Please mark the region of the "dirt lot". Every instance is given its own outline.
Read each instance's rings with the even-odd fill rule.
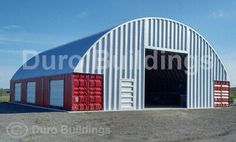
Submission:
[[[116,112],[95,112],[73,113],[75,114],[64,112],[48,112],[45,110],[37,109],[4,103],[0,103],[0,141],[36,141],[40,142],[45,141],[62,141],[60,142],[69,141],[77,142],[90,141],[112,141],[116,142],[125,141],[129,142],[132,141],[152,141],[183,142],[187,141],[202,142],[220,142],[224,141],[231,142],[236,142],[236,107],[232,107],[224,109],[192,110],[152,110],[138,111]]]

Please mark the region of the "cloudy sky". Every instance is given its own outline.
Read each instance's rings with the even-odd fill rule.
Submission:
[[[22,1],[18,0],[0,0],[0,88],[9,88],[9,81],[16,70],[21,66],[23,61],[22,52],[26,50],[31,50],[40,52],[77,39],[99,32],[127,21],[141,17],[147,17],[152,16],[163,17],[173,19],[184,23],[195,29],[205,37],[214,47],[220,56],[228,71],[232,86],[236,86],[236,28],[236,0],[149,0],[65,0],[38,0],[40,1],[26,0]]]

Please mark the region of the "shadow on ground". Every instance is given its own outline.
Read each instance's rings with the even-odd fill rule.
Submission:
[[[39,108],[36,108],[28,106],[24,106],[16,104],[9,103],[5,102],[1,102],[3,103],[0,103],[0,114],[5,114],[20,113],[37,113],[52,112],[57,112],[56,110],[52,110]]]

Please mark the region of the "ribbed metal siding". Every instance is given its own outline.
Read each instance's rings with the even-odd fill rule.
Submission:
[[[75,72],[86,73],[104,74],[104,110],[120,110],[120,83],[120,79],[135,79],[135,94],[134,99],[136,102],[135,109],[144,109],[144,81],[145,77],[144,62],[145,48],[150,48],[160,50],[179,52],[188,54],[188,70],[187,103],[187,108],[208,108],[213,107],[213,80],[227,80],[226,72],[219,58],[209,43],[200,35],[195,31],[187,26],[178,22],[172,20],[161,18],[144,18],[125,23],[113,29],[105,35],[93,45],[82,59],[75,70]]]
[[[189,53],[190,62],[189,79],[189,83],[188,88],[189,92],[188,97],[189,97],[188,102],[188,107],[191,108],[210,108],[214,106],[213,102],[214,102],[213,98],[214,90],[214,80],[227,80],[226,72],[220,60],[215,52],[209,43],[200,35],[193,30],[189,29],[190,38]]]
[[[187,51],[187,27],[179,23],[164,19],[159,19],[153,18],[155,19],[149,19],[147,20],[148,26],[146,27],[148,32],[147,46],[173,50]]]
[[[113,29],[93,45],[87,53],[81,60],[78,66],[75,70],[75,72],[86,73],[104,74],[104,110],[117,110],[121,109],[120,102],[120,79],[130,79],[134,80],[135,86],[134,84],[135,91],[134,102],[134,109],[140,109],[144,107],[144,71],[144,32],[145,20],[137,20],[119,26]]]

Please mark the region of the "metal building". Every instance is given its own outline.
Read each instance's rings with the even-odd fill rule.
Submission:
[[[38,65],[33,69],[24,69],[24,65],[16,72],[11,81],[11,101],[27,103],[50,107],[60,107],[67,110],[107,110],[144,109],[148,107],[179,106],[189,108],[212,108],[215,106],[225,106],[221,100],[221,105],[216,105],[216,99],[222,97],[215,97],[215,94],[225,95],[225,102],[228,102],[229,84],[225,68],[217,53],[207,40],[196,31],[185,24],[165,18],[148,17],[133,20],[122,24],[98,34],[46,51],[29,60],[26,64],[31,65],[35,64],[36,60],[39,60]],[[162,55],[178,55],[182,59],[186,59],[179,64],[183,69],[177,70],[177,62],[174,62],[174,70],[161,70],[159,66],[156,71],[151,71],[144,68],[150,63],[145,61],[146,56],[157,54],[158,65],[161,65],[160,61]],[[63,59],[69,61],[60,65],[57,61],[55,64],[56,69],[51,69],[48,65],[52,64],[52,58],[59,62],[61,55],[65,55]],[[215,91],[219,84],[224,88],[221,92]],[[170,62],[164,57],[164,67]],[[75,56],[80,54],[81,58]],[[51,60],[42,61],[47,58]]]

